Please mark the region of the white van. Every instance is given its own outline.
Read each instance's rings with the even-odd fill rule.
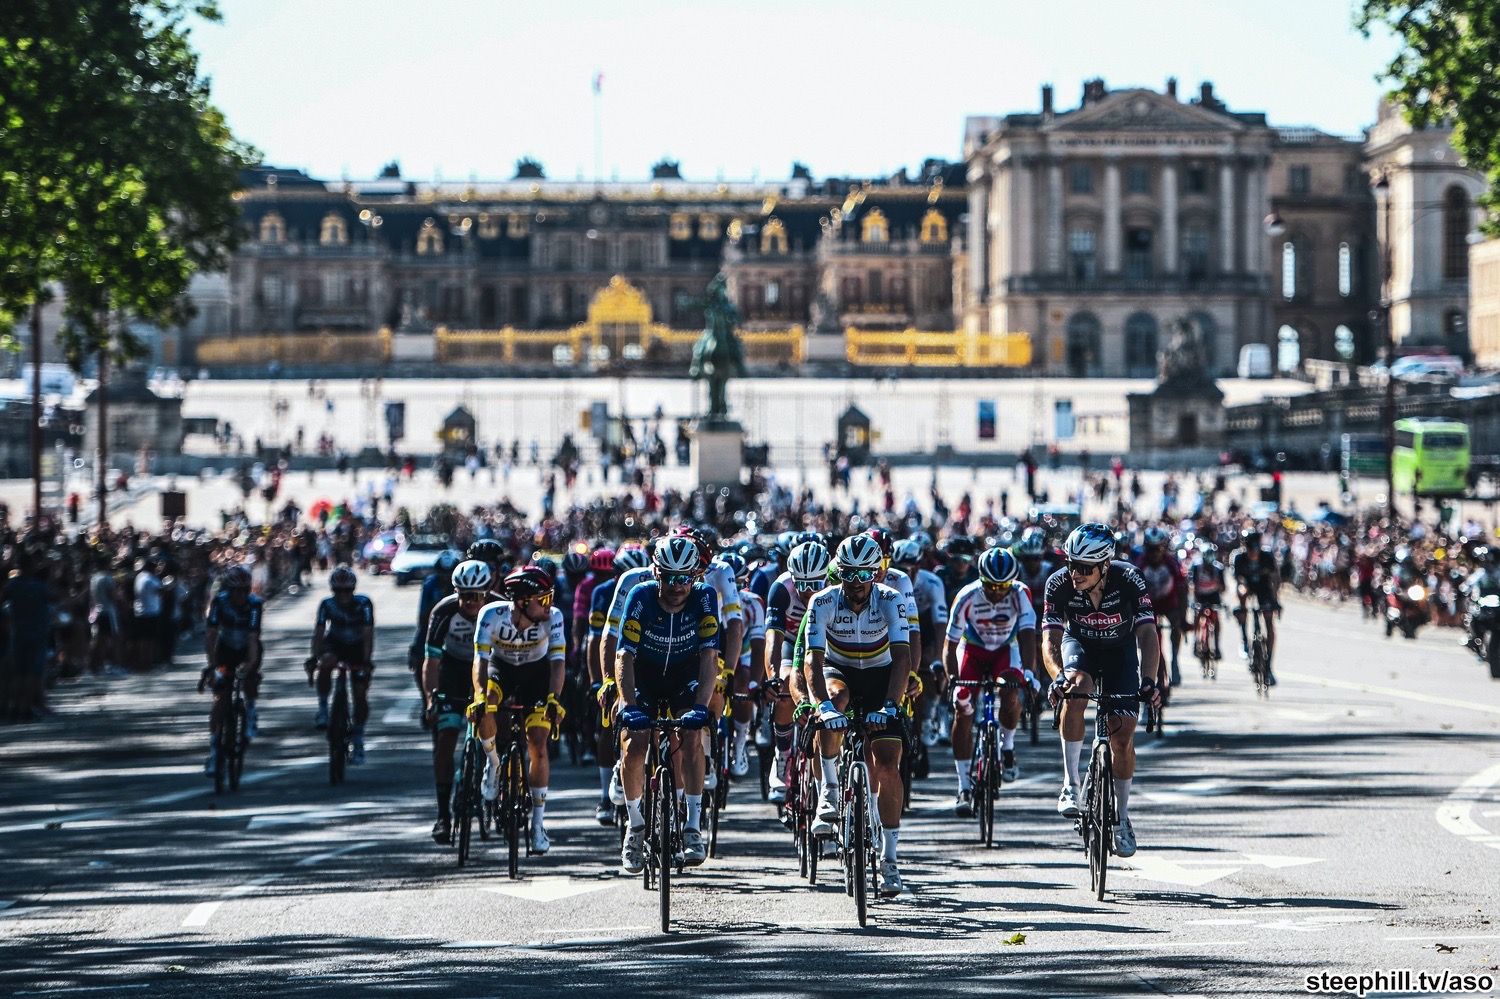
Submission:
[[[1251,379],[1270,378],[1272,374],[1271,351],[1270,347],[1264,344],[1245,344],[1240,350],[1237,373],[1241,379]]]

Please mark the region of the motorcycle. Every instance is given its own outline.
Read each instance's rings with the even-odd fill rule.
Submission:
[[[1500,593],[1477,594],[1471,602],[1468,618],[1469,646],[1480,660],[1487,663],[1492,677],[1500,680]]]
[[[1414,639],[1419,628],[1428,622],[1429,614],[1427,603],[1428,589],[1420,582],[1407,583],[1394,578],[1385,584],[1386,607],[1385,620],[1385,635],[1390,638],[1398,627],[1406,639]]]

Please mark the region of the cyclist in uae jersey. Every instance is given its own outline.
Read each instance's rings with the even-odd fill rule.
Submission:
[[[1004,549],[988,549],[977,560],[978,579],[959,590],[949,616],[944,646],[944,664],[952,679],[969,682],[1001,678],[1030,686],[1034,681],[1036,619],[1025,585],[1019,582],[1019,563]],[[954,718],[951,738],[960,785],[954,811],[961,816],[972,815],[970,776],[972,764],[976,688],[954,687]],[[1020,778],[1014,752],[1014,736],[1021,719],[1020,690],[1006,687],[1001,694],[999,718],[1001,738],[1002,780],[1010,783]]]
[[[483,607],[475,629],[475,646],[471,679],[475,696],[470,713],[478,715],[477,730],[488,759],[482,787],[484,800],[493,801],[498,795],[500,757],[496,746],[497,710],[525,711],[524,724],[530,760],[529,782],[533,804],[531,850],[543,854],[551,847],[543,826],[549,779],[548,736],[563,714],[559,700],[565,677],[566,636],[563,613],[553,605],[555,575],[530,565],[513,571],[505,578],[504,589],[509,598]]]
[[[492,579],[488,565],[474,559],[459,563],[450,574],[454,592],[438,601],[429,611],[427,633],[424,639],[424,660],[419,675],[423,690],[425,710],[433,729],[433,768],[439,815],[431,833],[436,842],[446,844],[451,840],[451,801],[455,749],[465,725],[464,708],[470,701],[476,625],[481,610],[486,604]]]
[[[1053,703],[1070,691],[1116,696],[1121,699],[1099,706],[1108,713],[1119,823],[1115,830],[1114,851],[1125,858],[1134,854],[1136,842],[1129,816],[1129,800],[1135,768],[1134,741],[1139,694],[1146,694],[1159,706],[1164,677],[1153,608],[1145,582],[1131,564],[1114,561],[1115,539],[1105,525],[1090,523],[1073,530],[1064,546],[1068,564],[1049,579],[1045,593],[1043,619],[1045,666],[1054,680],[1048,694]],[[1061,730],[1065,782],[1057,803],[1060,815],[1076,818],[1081,809],[1076,788],[1080,785],[1079,764],[1084,740],[1085,701],[1063,699]],[[1143,661],[1148,669],[1143,680],[1139,664]]]

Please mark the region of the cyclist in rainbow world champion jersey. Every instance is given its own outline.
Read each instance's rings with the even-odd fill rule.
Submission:
[[[528,776],[533,805],[531,850],[543,854],[551,847],[544,828],[550,769],[547,743],[551,728],[563,715],[559,699],[565,678],[566,635],[563,613],[552,604],[556,579],[534,565],[514,570],[504,579],[504,589],[510,599],[484,605],[475,627],[472,684],[475,697],[469,713],[478,716],[477,731],[488,758],[482,786],[483,799],[493,802],[498,796],[500,758],[496,743],[498,726],[495,714],[511,701],[522,705],[530,768]]]
[[[837,763],[847,709],[852,709],[869,730],[867,749],[868,764],[882,828],[880,891],[887,896],[901,893],[902,885],[897,863],[897,849],[904,790],[899,771],[902,743],[900,703],[905,694],[911,671],[906,603],[898,591],[873,581],[881,571],[882,556],[877,542],[865,535],[854,535],[840,544],[835,560],[841,585],[822,590],[810,602],[806,616],[806,674],[824,729],[819,738],[823,780],[814,832],[831,835],[839,783]]]
[[[710,722],[709,704],[718,670],[721,635],[717,592],[697,578],[703,569],[692,539],[675,537],[661,541],[653,554],[654,580],[631,588],[622,624],[618,676],[621,722],[627,730],[621,769],[629,827],[620,859],[626,873],[640,873],[644,864],[645,821],[641,806],[646,781],[645,761],[653,735],[650,730],[654,720],[676,716],[684,729],[676,756],[684,795],[683,859],[691,867],[702,863],[708,856],[700,825],[705,771],[703,742],[696,734]]]
[[[1090,523],[1073,530],[1064,546],[1068,564],[1049,579],[1045,592],[1043,620],[1045,666],[1053,679],[1048,698],[1055,705],[1064,693],[1073,691],[1132,697],[1146,692],[1159,707],[1164,676],[1154,612],[1144,579],[1129,562],[1115,561],[1114,534],[1103,524]],[[1119,823],[1115,830],[1114,853],[1125,858],[1133,855],[1137,846],[1129,815],[1129,801],[1135,768],[1134,733],[1139,709],[1136,703],[1110,705],[1109,731]],[[1072,819],[1079,814],[1080,761],[1085,729],[1085,701],[1062,700],[1061,732],[1065,782],[1059,797],[1058,812]],[[1146,663],[1144,678],[1140,663]]]

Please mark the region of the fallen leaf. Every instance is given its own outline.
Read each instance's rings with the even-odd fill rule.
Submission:
[[[45,828],[49,830],[60,829],[63,824],[61,821],[57,821],[49,821],[45,824]]]
[[[187,970],[185,966],[175,964],[166,966],[166,971],[172,973],[181,973]]]
[[[1436,942],[1435,949],[1442,953],[1452,953],[1456,951],[1458,947]]]
[[[1002,940],[1002,944],[1007,945],[1020,945],[1025,943],[1026,939],[1026,935],[1022,933],[1017,933],[1012,936]]]
[[[1440,723],[1440,729],[1444,731],[1450,731],[1454,729],[1454,725],[1450,723]]]

